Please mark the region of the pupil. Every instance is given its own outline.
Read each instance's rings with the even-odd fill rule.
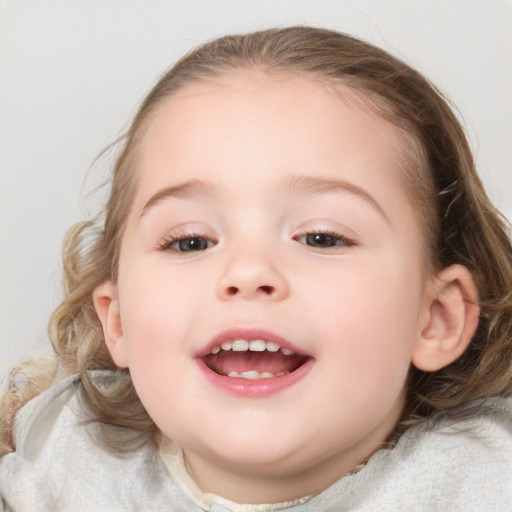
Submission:
[[[307,234],[307,241],[308,245],[320,247],[333,247],[336,243],[336,239],[334,236],[324,233],[316,233],[312,234]]]
[[[207,242],[204,238],[198,237],[191,237],[179,241],[179,250],[184,252],[195,251],[205,250],[207,247]]]

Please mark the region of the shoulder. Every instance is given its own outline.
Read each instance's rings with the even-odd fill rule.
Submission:
[[[124,457],[113,454],[96,440],[94,426],[89,420],[81,400],[81,381],[77,374],[58,383],[27,403],[17,414],[14,427],[14,438],[17,450],[0,458],[0,496],[13,510],[33,512],[55,510],[72,511],[98,510],[121,511],[137,509],[162,510],[160,503],[171,498],[180,500],[179,491],[169,478],[166,468],[151,445],[143,445],[139,450]],[[107,372],[97,372],[95,378],[102,379]]]
[[[477,452],[491,454],[495,457],[501,454],[506,461],[506,454],[510,455],[512,448],[512,398],[492,398],[483,400],[477,400],[460,409],[460,413],[450,417],[436,417],[421,424],[405,433],[401,442],[403,451],[412,445],[420,449],[427,449],[431,446],[442,448],[446,446],[452,446],[463,445],[468,453]]]
[[[461,418],[433,420],[410,431],[404,440],[402,451],[407,452],[411,447],[423,455],[425,460],[431,458],[445,462],[449,468],[457,467],[461,475],[464,475],[469,482],[477,482],[482,486],[486,480],[491,483],[491,487],[496,484],[496,476],[508,474],[507,487],[512,500],[512,398],[493,398],[474,402],[468,405],[467,412],[463,410]]]
[[[512,510],[512,399],[491,399],[472,403],[471,413],[458,419],[439,419],[422,423],[408,430],[393,449],[377,451],[360,472],[343,478],[310,502],[311,510],[366,512],[377,510],[384,512],[400,510],[414,510],[418,512],[475,512],[488,511],[507,512]]]
[[[396,495],[399,500],[407,500],[406,492],[410,493],[421,501],[425,510],[479,511],[483,510],[508,511],[512,508],[512,400],[495,398],[473,402],[458,418],[436,418],[419,425],[406,433],[391,457],[395,474],[390,471],[386,478],[397,487],[399,482],[409,483]],[[390,470],[382,468],[381,473],[385,474]]]
[[[34,458],[37,447],[41,448],[43,444],[43,438],[48,438],[53,430],[65,419],[69,421],[70,411],[69,404],[75,401],[80,382],[78,374],[62,380],[25,404],[17,414],[14,424],[13,435],[16,447],[16,452],[21,456],[28,458]]]

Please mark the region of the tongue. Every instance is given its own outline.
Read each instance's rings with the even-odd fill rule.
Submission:
[[[298,368],[304,361],[304,357],[294,354],[289,356],[285,355],[280,352],[254,352],[248,351],[244,352],[222,351],[214,355],[210,354],[204,358],[205,364],[214,371],[222,375],[228,375],[232,372],[241,373],[249,371],[256,371],[260,374],[266,372],[275,375],[282,373],[291,372]]]

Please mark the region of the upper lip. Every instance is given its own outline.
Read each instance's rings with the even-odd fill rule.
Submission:
[[[211,350],[225,342],[231,342],[237,340],[244,340],[248,341],[261,340],[278,344],[282,348],[290,350],[297,355],[308,356],[304,351],[300,350],[297,346],[285,338],[269,330],[262,328],[244,328],[232,328],[224,331],[215,336],[195,354],[195,357],[201,358],[211,353]]]

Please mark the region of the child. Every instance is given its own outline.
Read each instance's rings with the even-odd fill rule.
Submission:
[[[72,227],[65,244],[65,298],[49,323],[56,359],[33,359],[14,369],[2,405],[2,457],[0,461],[0,492],[4,511],[154,510],[159,511],[457,511],[510,510],[512,506],[512,328],[512,250],[504,221],[486,198],[461,127],[440,94],[422,76],[385,52],[351,37],[322,29],[294,27],[221,38],[192,51],[163,76],[146,98],[127,133],[114,172],[104,219]]]

